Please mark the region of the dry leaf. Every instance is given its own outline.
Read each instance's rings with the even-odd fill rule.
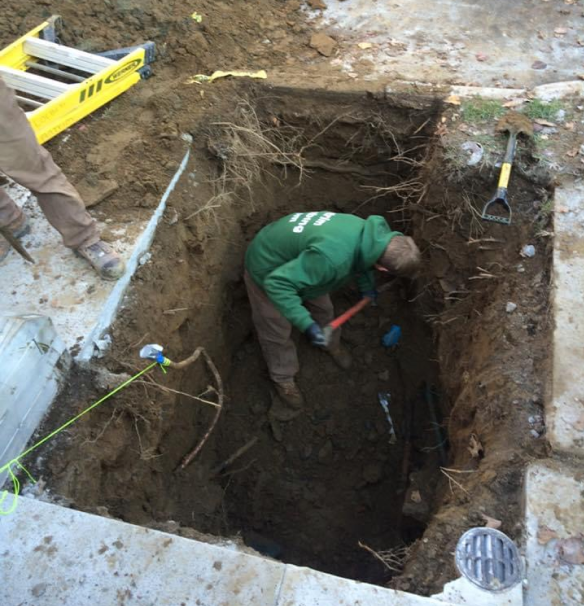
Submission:
[[[373,46],[374,45],[370,42],[361,42],[357,44],[358,47],[363,50],[372,48]]]
[[[547,64],[544,62],[540,60],[538,60],[534,62],[531,67],[536,70],[542,70],[547,68]]]
[[[503,107],[507,108],[511,108],[519,106],[523,104],[527,100],[523,99],[513,99],[503,104]]]
[[[579,148],[574,148],[576,149],[571,150],[566,153],[567,156],[573,158],[577,156],[579,151]]]
[[[556,37],[560,37],[565,35],[568,31],[567,28],[559,27],[554,29],[554,34]]]
[[[552,127],[556,127],[557,126],[556,124],[546,120],[542,119],[535,119],[534,121],[538,124],[542,126]]]
[[[468,449],[469,452],[473,458],[479,458],[484,451],[483,447],[477,436],[473,433],[472,435],[471,433]]]
[[[481,514],[486,523],[485,527],[489,528],[498,529],[501,527],[502,523],[501,521],[491,517],[483,513]]]
[[[573,122],[566,122],[564,126],[567,130],[571,131],[574,129],[575,123]]]
[[[436,130],[435,133],[435,135],[439,136],[443,136],[447,134],[448,133],[448,129],[446,125],[444,124],[440,124]]]
[[[450,104],[457,105],[461,105],[461,101],[459,96],[455,95],[449,95],[445,100],[445,102]]]
[[[540,545],[547,544],[550,540],[558,538],[557,532],[544,525],[538,526],[537,536],[537,540]]]
[[[537,34],[539,39],[544,40],[548,37],[546,35],[543,31],[539,30],[538,30]]]
[[[572,537],[559,541],[558,546],[558,552],[560,559],[564,562],[571,564],[584,564],[584,545],[582,539],[582,534],[577,537]]]

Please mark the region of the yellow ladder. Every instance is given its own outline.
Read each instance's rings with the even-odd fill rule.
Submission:
[[[0,51],[0,76],[16,93],[18,101],[24,109],[31,108],[27,116],[40,144],[44,143],[130,88],[142,79],[151,76],[150,64],[154,59],[155,50],[153,42],[147,42],[140,46],[97,54],[77,50],[57,43],[55,28],[60,18],[54,16],[7,47]]]

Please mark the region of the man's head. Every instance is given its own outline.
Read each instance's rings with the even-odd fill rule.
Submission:
[[[392,239],[379,259],[376,265],[378,269],[387,271],[397,276],[403,276],[414,277],[419,269],[421,264],[421,255],[420,251],[412,238],[408,236],[396,235]]]

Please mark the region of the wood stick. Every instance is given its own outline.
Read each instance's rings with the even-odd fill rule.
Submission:
[[[236,451],[228,458],[220,464],[214,468],[211,472],[211,476],[215,476],[224,470],[236,460],[244,454],[251,448],[253,447],[258,440],[258,437],[256,436],[249,441],[243,446]]]
[[[206,363],[214,377],[216,385],[216,390],[218,399],[216,412],[209,428],[198,445],[183,458],[180,464],[180,469],[185,469],[200,452],[217,424],[223,408],[224,398],[224,389],[222,379],[215,365],[204,348],[200,347],[194,351],[192,355],[179,363],[171,362],[169,366],[176,369],[182,369],[192,364],[202,355]]]

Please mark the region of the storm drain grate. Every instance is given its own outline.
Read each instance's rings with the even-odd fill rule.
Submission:
[[[490,528],[473,528],[464,533],[459,540],[456,549],[455,559],[457,568],[462,575],[481,588],[492,591],[501,591],[515,586],[521,579],[522,568],[519,554],[515,543],[508,537],[500,531]]]

